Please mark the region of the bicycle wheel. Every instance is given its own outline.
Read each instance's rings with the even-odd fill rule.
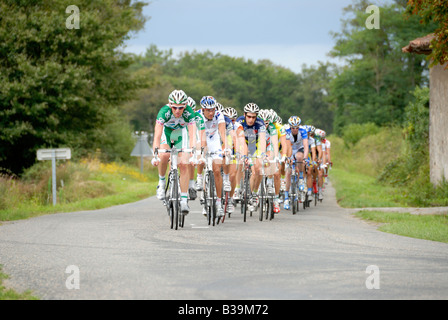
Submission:
[[[243,221],[246,222],[247,212],[249,199],[250,187],[250,168],[245,170],[244,182],[243,191],[243,197],[241,205],[242,209],[243,217]]]
[[[224,204],[224,216],[222,218],[222,223],[224,223],[227,211],[229,201],[231,201],[229,196],[230,192],[226,191],[225,193],[224,191],[224,198],[223,196]],[[230,217],[230,212],[229,214],[229,219]]]
[[[180,205],[178,183],[178,177],[177,170],[174,169],[172,172],[173,173],[172,182],[171,194],[170,196],[172,200],[171,200],[173,204],[173,214],[172,221],[173,219],[172,226],[174,223],[174,229],[178,231],[179,217],[180,209]]]
[[[295,176],[292,176],[291,187],[291,192],[290,199],[292,210],[292,214],[295,215],[297,211],[296,200],[297,194],[296,181]]]
[[[263,219],[264,212],[265,206],[266,193],[265,186],[265,177],[262,177],[259,189],[260,190],[259,203],[259,220],[262,221]]]
[[[273,220],[275,215],[274,210],[273,203],[273,199],[270,197],[268,200],[268,208],[269,220]]]
[[[212,171],[210,171],[209,173],[208,171],[209,179],[208,191],[209,199],[209,226],[211,223],[214,227],[215,226],[216,218],[216,208],[215,189],[215,185],[214,176]]]

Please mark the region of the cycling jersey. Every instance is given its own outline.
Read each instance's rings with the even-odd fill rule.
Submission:
[[[304,150],[303,140],[308,139],[308,135],[305,129],[299,127],[299,131],[297,135],[293,135],[289,126],[286,126],[285,130],[286,132],[286,139],[290,141],[291,141],[292,147],[293,155],[298,152],[303,152]]]
[[[201,109],[197,113],[202,117],[204,121],[206,140],[207,144],[207,148],[209,152],[213,152],[222,153],[222,144],[218,129],[220,124],[222,123],[226,124],[226,122],[223,114],[216,110],[212,119],[210,120],[205,117]],[[216,154],[211,157],[214,159],[221,159],[223,154]]]
[[[245,137],[246,142],[248,147],[248,156],[254,156],[257,151],[258,147],[258,139],[260,133],[266,133],[266,129],[263,119],[257,118],[252,126],[249,126],[246,121],[244,115],[238,118],[237,120],[242,126],[244,131]]]
[[[188,133],[187,126],[192,125],[196,123],[196,115],[192,108],[187,105],[181,116],[178,118],[175,117],[169,105],[165,105],[165,106],[161,108],[157,116],[156,122],[164,127],[161,137],[160,144],[167,144],[171,147],[175,146],[177,148],[188,148]]]
[[[166,106],[162,107],[157,116],[156,122],[162,125],[166,128],[169,128],[173,130],[186,128],[185,127],[188,125],[194,124],[196,120],[195,119],[196,115],[192,108],[189,106],[186,107],[181,116],[182,117],[176,118],[171,109],[168,105],[164,105]]]
[[[281,140],[280,138],[286,135],[286,132],[283,125],[280,124],[276,122],[275,121],[274,125],[276,129],[278,137],[278,146],[279,154],[282,150]]]
[[[266,127],[267,136],[266,139],[266,150],[269,151],[273,151],[274,149],[274,147],[272,143],[271,137],[276,136],[277,136],[277,131],[275,126],[273,123],[269,123]]]

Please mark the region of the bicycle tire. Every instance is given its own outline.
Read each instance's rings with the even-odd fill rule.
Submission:
[[[264,210],[265,206],[265,191],[266,193],[265,186],[265,177],[262,177],[259,189],[260,190],[259,201],[259,220],[262,221],[263,221]]]
[[[223,196],[224,202],[224,216],[222,218],[222,223],[224,223],[227,211],[228,204],[230,200],[230,195],[229,197],[230,192],[226,191],[225,193],[224,191],[224,198]],[[230,212],[229,214],[229,219],[230,217]]]
[[[291,187],[291,196],[290,194],[291,202],[291,206],[292,213],[294,216],[297,212],[296,202],[295,199],[297,195],[296,194],[296,180],[294,175],[292,176]]]
[[[244,182],[244,186],[243,195],[244,193],[242,206],[243,216],[243,221],[246,222],[247,218],[247,213],[249,197],[250,187],[250,168],[249,168],[245,170]]]
[[[210,196],[210,177],[209,173],[206,173],[205,184],[205,203],[207,214],[208,225],[211,225],[212,221],[211,199]]]
[[[174,230],[178,230],[179,219],[180,203],[179,197],[178,182],[178,177],[177,170],[174,169],[172,172],[173,173],[172,184],[171,195],[170,195],[173,202],[173,218]]]
[[[209,177],[209,185],[210,205],[210,218],[212,221],[212,225],[215,226],[216,220],[216,208],[215,189],[215,184],[213,172],[210,172],[208,173]]]
[[[271,197],[269,200],[268,198],[269,204],[268,206],[269,210],[269,220],[273,220],[275,216],[273,203],[273,199]]]

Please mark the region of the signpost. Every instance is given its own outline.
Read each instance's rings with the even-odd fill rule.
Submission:
[[[37,159],[40,161],[52,160],[52,190],[53,202],[53,206],[56,205],[56,160],[66,160],[71,158],[71,149],[67,148],[63,148],[59,149],[41,149],[37,150]]]
[[[141,169],[141,173],[143,173],[143,161],[144,157],[148,157],[153,155],[150,147],[147,140],[148,138],[148,133],[143,131],[141,132],[136,132],[134,137],[138,138],[137,142],[131,154],[131,156],[133,156],[140,157],[141,161],[140,162]]]

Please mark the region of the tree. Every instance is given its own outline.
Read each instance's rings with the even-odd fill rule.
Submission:
[[[408,0],[407,12],[411,18],[413,14],[421,18],[420,22],[427,25],[430,24],[436,25],[433,30],[435,37],[432,43],[432,51],[428,58],[432,61],[431,66],[438,64],[444,65],[448,60],[448,0],[442,0],[432,1],[428,0]]]
[[[417,85],[425,84],[427,80],[423,74],[427,68],[422,57],[413,55],[403,55],[400,49],[412,39],[426,35],[430,27],[423,27],[417,23],[416,19],[404,19],[405,2],[398,0],[394,3],[382,7],[380,11],[381,22],[379,29],[368,29],[365,24],[369,14],[364,11],[372,3],[365,0],[358,0],[344,10],[350,15],[343,23],[343,32],[333,34],[337,41],[331,53],[335,57],[345,58],[347,65],[338,72],[331,84],[331,100],[335,107],[335,131],[341,134],[344,124],[373,122],[378,125],[384,125],[403,122],[404,108],[412,98],[409,92]]]
[[[133,61],[130,56],[120,51],[123,42],[142,27],[146,19],[142,14],[143,2],[126,0],[76,0],[80,13],[80,29],[68,29],[66,23],[69,16],[65,10],[74,1],[64,0],[3,0],[0,5],[1,16],[0,21],[0,84],[0,166],[17,173],[34,163],[36,149],[46,147],[59,147],[68,146],[74,148],[74,154],[82,154],[102,147],[106,143],[110,143],[110,135],[103,133],[108,128],[116,128],[120,115],[112,109],[123,102],[130,99],[135,91],[145,85],[144,78],[133,77],[127,69]]]

